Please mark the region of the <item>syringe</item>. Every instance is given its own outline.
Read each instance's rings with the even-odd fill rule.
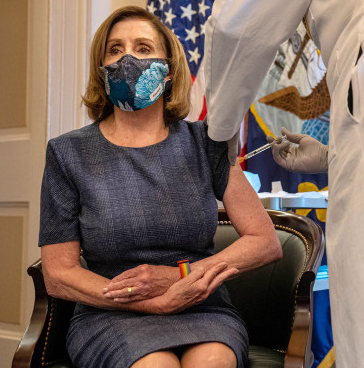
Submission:
[[[274,142],[271,142],[256,149],[249,153],[248,153],[242,157],[240,157],[238,158],[240,163],[262,152],[268,149],[272,146]],[[285,134],[283,137],[282,135],[282,140],[287,138]]]

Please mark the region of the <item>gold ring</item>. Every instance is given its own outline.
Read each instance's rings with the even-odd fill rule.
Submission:
[[[128,292],[130,298],[132,294],[132,288],[131,287],[127,287],[127,290]]]

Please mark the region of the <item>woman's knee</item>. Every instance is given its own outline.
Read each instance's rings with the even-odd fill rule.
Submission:
[[[237,364],[235,354],[233,353],[232,355],[216,356],[211,356],[208,360],[207,358],[206,364],[201,366],[201,368],[203,367],[216,368],[236,368]]]
[[[202,343],[194,346],[186,350],[182,357],[181,364],[182,362],[182,368],[191,368],[195,367],[204,368],[236,368],[237,362],[235,354],[233,350],[229,347],[221,343]]]
[[[147,355],[143,357],[133,364],[130,368],[181,368],[180,362],[177,356],[173,352],[169,351],[158,351],[160,352],[155,352]]]

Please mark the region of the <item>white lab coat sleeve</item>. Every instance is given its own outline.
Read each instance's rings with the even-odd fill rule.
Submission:
[[[309,7],[311,0],[215,0],[211,15],[207,22],[205,30],[205,60],[206,96],[208,116],[208,136],[215,141],[223,141],[231,139],[239,129],[245,115],[254,100],[258,90],[274,58],[279,45],[286,40],[294,33]]]

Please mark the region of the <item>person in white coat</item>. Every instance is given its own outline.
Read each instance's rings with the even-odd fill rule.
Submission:
[[[230,160],[233,164],[238,153],[239,128],[275,55],[279,45],[291,36],[303,19],[315,44],[321,51],[323,60],[327,69],[327,82],[331,97],[329,149],[325,156],[329,175],[329,197],[326,232],[333,334],[337,368],[364,367],[364,220],[364,196],[360,192],[364,182],[364,60],[362,53],[364,47],[364,0],[303,0],[297,1],[275,0],[216,0],[206,26],[205,59],[206,95],[208,115],[208,135],[215,141],[229,141]],[[288,153],[281,153],[287,158]]]

